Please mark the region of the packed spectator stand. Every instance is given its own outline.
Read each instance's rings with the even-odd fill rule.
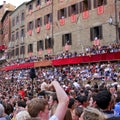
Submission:
[[[52,117],[43,120],[51,119],[52,120],[55,116],[55,120],[62,119],[57,111],[62,102],[64,103],[64,109],[66,111],[61,112],[63,115],[64,119],[68,120],[68,115],[71,120],[88,120],[84,117],[87,116],[92,120],[106,120],[110,118],[115,117],[120,115],[120,110],[116,107],[120,101],[119,97],[120,95],[119,88],[120,90],[119,80],[120,82],[120,44],[110,44],[112,45],[99,47],[93,46],[93,48],[86,48],[86,52],[78,54],[77,52],[71,53],[67,51],[55,56],[49,56],[46,58],[41,60],[35,56],[30,58],[13,60],[4,64],[1,69],[0,74],[0,100],[3,105],[5,110],[3,115],[9,117],[9,119],[24,120],[21,116],[26,115],[27,118],[25,120],[32,118],[36,118],[40,117],[42,120],[42,116],[35,116],[32,112],[30,108],[35,106],[30,105],[36,101],[41,101],[32,98],[35,97],[40,99],[43,98],[47,100],[49,104],[49,109]],[[59,100],[56,102],[59,106],[54,105],[50,106],[50,97],[52,93],[56,93]],[[105,100],[105,96],[108,96],[114,103],[110,105],[105,108],[99,103],[100,99],[105,101],[107,106],[109,100]],[[30,75],[30,68],[35,68],[36,76],[34,79],[33,84]],[[55,86],[58,86],[59,89],[61,89],[61,94],[65,97],[64,99],[60,96],[59,91]],[[64,113],[69,110],[70,111],[69,115],[63,114]],[[94,116],[91,111],[95,112],[96,119],[92,116]],[[74,107],[70,105],[74,102]],[[0,111],[4,109],[0,106]],[[27,113],[22,114],[23,111],[26,111]],[[54,88],[55,89],[51,88],[51,83]],[[33,94],[31,91],[33,86]],[[100,92],[103,90],[108,92]],[[117,109],[119,113],[116,113],[116,109]],[[91,98],[94,101],[90,102]],[[68,110],[67,110],[66,106],[68,105]],[[69,102],[68,100],[67,96],[69,97]],[[60,100],[62,98],[64,102]],[[12,106],[8,108],[6,106]],[[52,109],[55,109],[53,113]],[[58,81],[58,83],[53,81]],[[97,96],[95,98],[92,96]],[[83,98],[83,102],[81,101]],[[76,108],[80,107],[80,109]],[[99,116],[103,116],[102,118]],[[109,91],[111,94],[110,96]],[[61,109],[63,108],[62,105]],[[109,110],[110,112],[106,111]],[[80,118],[83,117],[84,119]],[[96,101],[96,103],[93,102]],[[26,108],[27,105],[27,110]],[[93,108],[98,108],[96,109]]]

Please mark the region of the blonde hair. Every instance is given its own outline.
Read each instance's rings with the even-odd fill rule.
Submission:
[[[106,116],[101,112],[97,109],[92,107],[88,107],[84,109],[83,118],[85,120],[104,120],[108,117]]]
[[[20,111],[16,116],[16,120],[27,120],[31,118],[28,112],[26,111]]]

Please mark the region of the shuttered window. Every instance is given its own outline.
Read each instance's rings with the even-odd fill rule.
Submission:
[[[33,21],[30,21],[28,24],[27,28],[28,32],[29,30],[33,30],[33,24],[34,26]]]
[[[78,14],[78,3],[73,5],[72,5],[68,7],[68,16],[71,16],[73,14]]]
[[[66,34],[62,35],[62,46],[63,46],[67,45],[65,44],[72,45],[72,38],[71,33]]]
[[[42,26],[42,17],[35,20],[35,28],[40,27],[38,26]]]
[[[47,39],[45,39],[45,49],[52,48],[53,48],[53,39],[51,38]]]
[[[94,8],[97,8],[98,6],[105,5],[107,4],[107,0],[94,0]]]
[[[25,46],[21,46],[20,49],[20,54],[25,54]]]
[[[91,0],[85,0],[79,3],[80,10],[80,13],[86,11],[87,10],[91,10]]]
[[[28,53],[31,52],[33,52],[33,44],[29,44],[28,47]]]
[[[43,40],[39,40],[41,41],[37,41],[37,51],[41,50],[39,49],[43,50],[44,49],[43,44]]]
[[[52,20],[52,13],[45,15],[44,18],[44,23],[45,25],[50,22],[51,24]]]
[[[103,39],[103,35],[102,26],[95,26],[97,27],[90,28],[90,39],[92,42],[95,38],[96,37],[99,39]]]
[[[67,16],[67,8],[63,8],[63,9],[58,10],[58,20],[62,18],[66,18]]]

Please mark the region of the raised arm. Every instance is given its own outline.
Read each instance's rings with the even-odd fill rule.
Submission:
[[[57,81],[54,81],[51,83],[55,89],[57,95],[58,101],[58,106],[57,107],[54,115],[59,119],[57,120],[63,120],[66,113],[66,111],[68,107],[69,98],[68,97],[64,90]]]

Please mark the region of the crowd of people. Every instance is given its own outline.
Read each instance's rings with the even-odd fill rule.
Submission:
[[[120,120],[120,84],[119,86],[120,80],[120,62],[118,61],[110,62],[104,62],[84,64],[70,65],[65,66],[53,67],[32,68],[35,72],[33,77],[31,73],[31,69],[20,69],[9,71],[0,71],[0,120]],[[59,55],[51,59],[59,59],[73,57],[83,55],[96,54],[100,54],[108,52],[116,52],[120,51],[120,45],[114,43],[114,45],[98,47],[97,45],[92,48],[86,48],[86,52],[78,55],[76,52],[74,54],[67,52],[62,57]],[[7,65],[12,65],[17,63],[21,63],[34,61],[38,61],[38,58],[34,56],[33,59],[31,58],[23,60],[21,59],[17,60],[13,60]],[[67,54],[71,56],[65,55]]]
[[[68,66],[53,67],[39,68],[35,69],[36,76],[33,81],[30,77],[30,69],[19,70],[7,71],[0,71],[0,104],[0,120],[10,119],[15,120],[50,120],[105,120],[109,119],[114,116],[120,116],[120,90],[119,92],[120,87],[119,83],[120,79],[120,62],[104,62],[106,63],[83,64]],[[119,117],[114,120],[120,119]]]
[[[42,60],[55,60],[59,59],[70,58],[80,56],[88,56],[93,55],[106,53],[119,52],[120,50],[120,45],[119,43],[116,43],[112,44],[104,46],[97,46],[93,45],[93,47],[88,47],[84,48],[84,52],[80,53],[77,53],[75,50],[73,53],[68,50],[69,51],[63,51],[62,53],[54,55],[49,54],[47,55],[43,58],[35,56],[31,56],[27,58],[19,58],[8,61],[4,64],[3,63],[3,67],[6,66],[8,66],[13,65],[17,63],[17,64],[29,62],[36,62]]]

